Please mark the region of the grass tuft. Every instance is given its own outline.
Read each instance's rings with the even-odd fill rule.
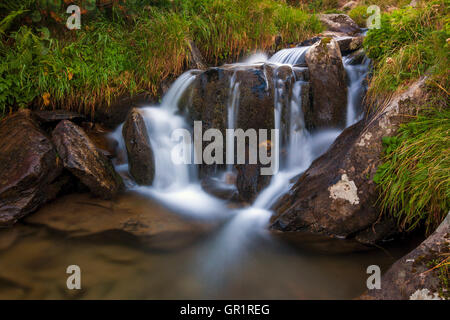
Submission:
[[[384,213],[395,217],[401,229],[409,231],[414,229],[424,223],[429,234],[444,219],[450,209],[450,111],[447,105],[448,95],[446,99],[434,98],[420,108],[420,114],[412,121],[401,126],[396,136],[383,138],[384,152],[384,163],[378,167],[374,180],[379,185],[380,193],[379,203]]]

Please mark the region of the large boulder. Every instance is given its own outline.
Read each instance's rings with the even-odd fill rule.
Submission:
[[[359,298],[369,300],[375,299],[390,300],[425,300],[450,299],[448,279],[448,273],[440,273],[446,268],[444,260],[447,259],[450,253],[450,212],[446,218],[432,235],[431,235],[414,250],[394,263],[388,271],[384,273],[381,279],[381,288],[369,290]],[[441,262],[441,268],[438,267]]]
[[[288,193],[278,201],[275,207],[276,213],[272,219],[272,228],[284,231],[308,231],[342,237],[358,234],[366,229],[375,230],[371,227],[377,220],[379,216],[379,211],[375,206],[375,202],[378,197],[377,188],[372,179],[381,161],[382,149],[382,137],[393,135],[401,123],[409,119],[408,115],[413,115],[415,111],[414,104],[425,97],[424,78],[409,87],[406,91],[396,94],[385,108],[366,120],[362,120],[356,124],[344,130],[327,152],[313,162],[309,169],[302,174]],[[371,239],[375,243],[380,237],[370,237],[366,234],[360,239]],[[384,237],[386,228],[382,229],[382,233]]]
[[[145,121],[138,109],[133,108],[128,115],[123,127],[122,132],[124,139],[128,157],[129,171],[131,175],[138,184],[143,185],[151,185],[153,181],[155,173],[155,161],[146,126]]]
[[[347,101],[347,88],[346,73],[342,61],[341,53],[338,44],[334,39],[328,38],[324,38],[319,42],[315,43],[306,54],[306,63],[309,69],[313,100],[312,113],[305,114],[306,121],[312,122],[317,128],[334,126],[335,127],[342,127],[345,125]]]
[[[344,33],[350,35],[354,35],[360,33],[361,29],[359,27],[348,15],[342,14],[320,14],[319,19],[322,23],[327,29],[327,30],[332,31]]]
[[[24,110],[4,119],[0,123],[0,226],[11,225],[25,215],[35,210],[49,200],[55,197],[61,187],[56,179],[62,171],[62,164],[50,140],[32,119],[28,110]]]
[[[94,195],[107,199],[113,198],[117,193],[123,189],[123,182],[120,176],[116,173],[110,160],[102,153],[98,150],[82,129],[73,123],[67,120],[62,120],[52,132],[52,139],[56,147],[58,154],[61,158],[65,167],[85,185],[87,186]]]
[[[310,76],[306,67],[297,67],[281,66],[259,63],[261,64],[248,65],[240,64],[211,68],[199,74],[192,84],[191,88],[181,100],[179,108],[187,114],[189,121],[202,121],[204,131],[211,128],[219,129],[226,138],[225,129],[229,127],[228,122],[234,99],[234,122],[231,127],[245,130],[250,129],[275,129],[274,116],[276,92],[281,94],[277,94],[277,101],[282,106],[280,115],[281,119],[280,130],[285,131],[289,124],[289,110],[288,105],[293,93],[293,86],[296,81],[302,80],[305,86],[302,92],[302,108],[306,111],[310,110],[308,81]],[[259,166],[254,166],[248,163],[248,156],[245,164],[238,164],[237,186],[242,200],[249,201],[263,188],[267,185],[270,179],[260,175]],[[217,171],[217,165],[201,165],[200,174],[202,178],[209,176]],[[226,166],[218,166],[224,170]]]

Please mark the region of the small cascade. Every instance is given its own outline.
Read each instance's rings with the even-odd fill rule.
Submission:
[[[172,140],[172,134],[175,130],[183,128],[190,130],[185,118],[177,114],[179,101],[196,77],[198,70],[190,70],[179,77],[170,88],[162,100],[161,104],[140,109],[144,118],[152,147],[155,151],[155,178],[151,187],[141,186],[134,186],[134,190],[151,197],[173,210],[179,213],[206,219],[223,214],[226,210],[222,201],[204,192],[198,182],[197,175],[197,169],[195,165],[182,163],[183,157],[179,154],[178,164],[172,161],[172,152],[181,142]],[[124,125],[120,125],[112,135],[118,140],[119,153],[126,153],[121,131]],[[184,142],[185,146],[194,150],[190,140]],[[216,212],[211,212],[210,208],[216,208]],[[124,164],[117,168],[123,170]]]
[[[293,65],[305,63],[305,56],[307,51],[309,50],[310,46],[306,46],[302,47],[298,47],[285,49],[279,51],[272,56],[268,61],[272,63],[283,64]]]
[[[364,57],[362,64],[353,64],[353,60],[350,56],[343,57],[343,62],[345,70],[349,79],[348,91],[347,96],[347,106],[346,127],[351,126],[362,118],[361,104],[366,89],[363,83],[368,73],[370,61],[368,58]]]
[[[237,74],[236,75],[236,70],[230,80],[229,93],[228,103],[227,110],[227,129],[235,129],[236,123],[236,119],[238,111],[239,105],[240,91],[239,89],[240,83],[236,81]],[[233,153],[234,143],[226,144],[226,154],[228,155]],[[233,131],[227,131],[226,136],[227,141],[231,141],[234,142],[233,135]],[[233,164],[227,164],[227,172],[232,172]]]

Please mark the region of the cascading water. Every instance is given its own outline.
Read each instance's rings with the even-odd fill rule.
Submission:
[[[170,88],[163,98],[160,106],[151,106],[140,109],[144,118],[152,147],[155,151],[155,177],[152,187],[134,186],[133,189],[140,193],[148,195],[177,212],[199,218],[211,218],[212,212],[208,209],[212,207],[218,209],[214,211],[213,216],[221,215],[227,210],[222,201],[215,198],[203,191],[197,180],[196,166],[182,163],[183,154],[178,154],[180,164],[176,164],[172,159],[172,151],[180,145],[179,141],[172,140],[172,133],[176,130],[181,128],[188,129],[188,125],[183,117],[177,114],[179,101],[195,78],[197,70],[191,70],[180,76]],[[121,132],[123,126],[121,124],[112,135],[118,140],[123,153],[124,144]],[[189,149],[191,141],[184,141]],[[118,168],[123,169],[123,165]]]
[[[230,80],[229,95],[229,99],[227,109],[227,125],[228,129],[235,129],[236,122],[236,118],[238,110],[240,94],[240,90],[239,89],[240,83],[236,81],[236,75],[237,77],[236,70]],[[234,144],[230,143],[226,145],[226,154],[231,154],[234,149]],[[233,133],[231,130],[226,132],[226,137],[227,141],[233,141]],[[227,164],[227,171],[229,174],[232,170],[232,164]]]
[[[304,63],[305,61],[305,56],[310,47],[308,46],[303,46],[305,47],[300,47],[284,49],[279,51],[272,56],[268,61],[271,63],[284,64],[292,65]]]
[[[214,217],[227,215],[232,217],[216,236],[211,240],[198,257],[200,277],[207,277],[211,280],[223,279],[225,271],[260,232],[267,223],[272,213],[270,209],[280,196],[287,192],[293,184],[292,179],[307,169],[314,159],[326,151],[342,130],[326,129],[311,133],[306,129],[302,108],[302,90],[305,84],[303,80],[295,79],[295,72],[291,72],[294,78],[290,100],[286,103],[283,80],[277,77],[277,65],[285,68],[287,64],[294,71],[295,65],[304,62],[304,57],[309,47],[299,47],[278,51],[269,61],[265,55],[258,54],[237,65],[242,66],[260,65],[265,62],[275,66],[273,82],[274,90],[274,117],[275,129],[281,129],[281,114],[287,111],[289,116],[288,130],[280,130],[282,137],[278,140],[285,141],[286,153],[281,154],[281,147],[274,148],[283,164],[278,172],[272,176],[270,183],[257,197],[251,206],[243,209],[231,209],[226,207],[225,202],[206,193],[202,190],[193,165],[174,165],[170,158],[171,151],[177,142],[171,140],[172,131],[179,128],[189,128],[185,119],[176,114],[179,100],[196,76],[194,71],[190,71],[179,77],[164,97],[160,106],[154,106],[141,109],[144,115],[152,146],[155,151],[156,177],[152,187],[134,187],[137,191],[148,195],[161,202],[175,211],[199,217]],[[358,108],[362,93],[362,82],[367,71],[368,63],[353,66],[345,56],[344,60],[345,68],[349,76],[347,126],[356,122],[359,115]],[[235,128],[240,98],[240,84],[236,79],[236,71],[230,81],[227,113],[227,126],[231,129]],[[113,136],[120,137],[121,126]],[[270,85],[265,71],[267,90]],[[227,166],[227,172],[232,171],[232,166]],[[125,145],[119,140],[119,147]]]
[[[343,62],[347,75],[349,79],[348,94],[347,99],[348,99],[347,108],[346,127],[350,126],[360,120],[362,115],[361,110],[358,109],[361,103],[365,89],[363,83],[367,75],[370,61],[367,57],[364,57],[362,64],[353,64],[352,58],[347,56],[348,57],[343,57]]]

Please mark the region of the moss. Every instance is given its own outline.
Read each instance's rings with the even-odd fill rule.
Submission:
[[[321,39],[321,44],[323,48],[327,48],[325,47],[331,42],[332,38],[330,37],[325,37]]]

